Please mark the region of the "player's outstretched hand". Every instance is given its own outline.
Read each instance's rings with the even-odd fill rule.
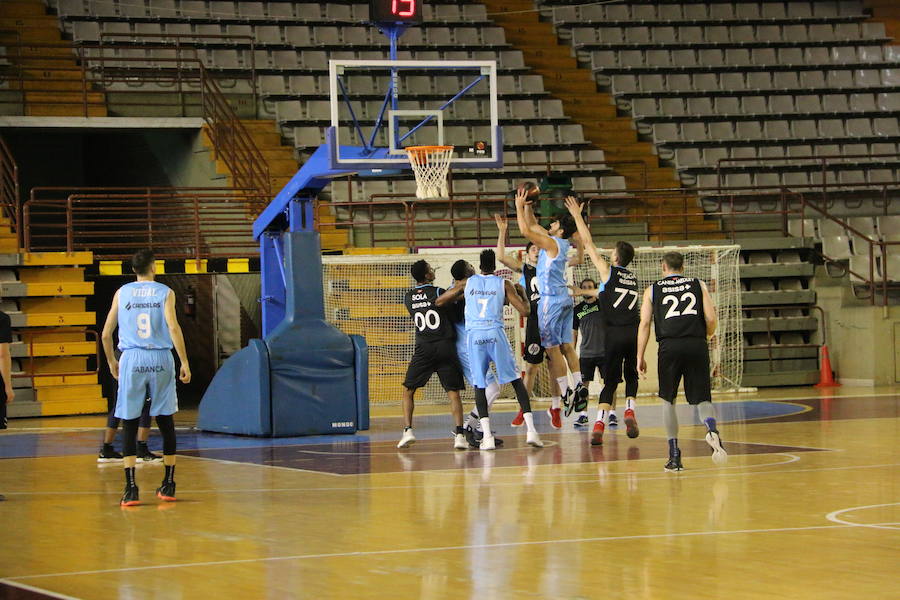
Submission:
[[[111,359],[108,363],[110,371],[114,379],[119,380],[119,362],[115,359]]]
[[[497,225],[500,232],[505,233],[508,228],[508,224],[506,220],[503,216],[498,213],[494,214],[495,221]]]
[[[565,204],[570,213],[571,214],[576,217],[582,215],[582,210],[583,204],[578,202],[578,200],[572,196],[568,196],[565,201]]]
[[[646,360],[641,356],[638,360],[638,370],[642,377],[646,379],[647,369],[647,365]]]
[[[522,187],[519,187],[516,192],[515,201],[517,208],[521,208],[532,203],[528,200],[529,190]]]
[[[186,364],[182,363],[180,370],[180,374],[179,378],[181,382],[186,384],[191,381],[191,372],[189,366]]]

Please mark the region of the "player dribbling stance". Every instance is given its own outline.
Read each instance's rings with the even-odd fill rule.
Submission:
[[[707,287],[703,281],[682,275],[684,258],[679,252],[668,252],[663,257],[662,269],[664,277],[646,289],[641,308],[638,343],[638,367],[641,373],[646,373],[647,367],[644,356],[649,339],[651,322],[655,322],[656,338],[659,344],[658,357],[659,397],[663,400],[663,415],[669,447],[669,460],[665,466],[665,471],[682,471],[683,467],[677,439],[678,423],[674,403],[682,377],[688,404],[696,405],[701,419],[707,428],[706,441],[712,449],[712,461],[718,465],[726,464],[727,458],[716,425],[715,413],[711,400],[708,344],[707,339],[715,333],[717,322],[716,311]]]
[[[528,301],[524,294],[518,292],[512,283],[494,274],[496,267],[496,256],[493,250],[484,250],[480,256],[480,274],[472,274],[466,281],[465,287],[455,289],[455,294],[465,294],[465,317],[467,340],[467,351],[470,363],[470,372],[483,433],[480,450],[494,450],[496,446],[490,423],[486,391],[486,375],[492,362],[497,372],[497,380],[500,385],[511,383],[523,413],[527,429],[526,442],[533,447],[544,447],[534,425],[529,395],[519,374],[509,342],[503,327],[503,306],[508,301],[522,316],[528,316],[530,309]]]
[[[145,398],[151,398],[150,416],[154,416],[163,439],[164,479],[155,494],[164,501],[176,501],[174,480],[176,440],[173,414],[178,411],[175,384],[175,366],[171,351],[174,347],[181,362],[179,377],[183,383],[190,383],[191,375],[182,332],[175,315],[175,293],[165,285],[154,281],[156,273],[155,258],[150,250],[141,250],[132,257],[132,267],[137,276],[137,281],[124,285],[116,292],[102,332],[102,342],[112,375],[119,381],[115,417],[122,419],[123,435],[123,456],[126,484],[120,504],[125,507],[139,504],[139,490],[135,480],[136,448],[137,431]],[[116,359],[113,350],[113,333],[117,326],[119,330],[119,349],[122,353],[120,362]]]

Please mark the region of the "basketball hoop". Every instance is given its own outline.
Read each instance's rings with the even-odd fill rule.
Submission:
[[[454,146],[410,146],[405,149],[414,173],[417,186],[416,197],[422,199],[448,197],[447,176]]]

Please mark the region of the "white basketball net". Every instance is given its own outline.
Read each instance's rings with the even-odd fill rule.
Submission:
[[[411,146],[406,149],[415,177],[417,188],[416,196],[420,199],[445,198],[449,196],[447,182],[447,176],[454,146]]]

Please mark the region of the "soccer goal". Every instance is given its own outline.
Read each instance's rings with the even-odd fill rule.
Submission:
[[[425,259],[434,267],[436,274],[435,284],[445,288],[451,285],[450,266],[460,257],[477,266],[480,249],[436,249],[409,255],[388,254],[337,256],[322,256],[326,319],[346,333],[365,335],[369,347],[370,401],[373,405],[399,404],[405,371],[414,347],[413,324],[403,304],[404,293],[415,284],[409,274],[410,267],[416,260]],[[739,246],[693,246],[675,248],[639,248],[630,268],[637,274],[640,286],[645,287],[660,277],[661,256],[670,250],[676,250],[685,255],[685,274],[706,280],[717,307],[720,327],[711,348],[712,382],[716,391],[740,388],[742,361],[742,341],[740,311],[740,286],[738,274]],[[517,358],[521,359],[524,322],[511,307],[506,307],[505,326]],[[417,397],[417,403],[445,403],[446,396],[435,377]],[[569,270],[569,281],[576,284],[586,277],[597,278],[596,270],[587,258],[584,264]],[[655,392],[655,341],[647,352],[651,378],[641,382],[642,392]],[[534,397],[550,397],[551,382],[545,368],[539,372],[534,389]],[[499,275],[518,281],[519,275],[502,268]],[[462,395],[467,402],[473,399],[470,388]],[[504,391],[503,397],[513,397],[510,389]]]

